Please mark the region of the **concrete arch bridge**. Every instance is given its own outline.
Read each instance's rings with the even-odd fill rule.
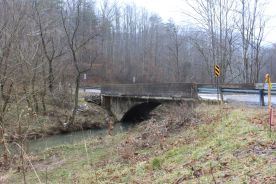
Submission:
[[[181,102],[186,103],[189,105],[193,105],[198,99],[197,85],[192,83],[162,83],[158,84],[113,84],[105,85],[101,87],[101,102],[102,106],[111,112],[115,117],[119,121],[124,121],[141,120],[141,117],[147,116],[149,112],[158,106],[163,103],[177,102]]]

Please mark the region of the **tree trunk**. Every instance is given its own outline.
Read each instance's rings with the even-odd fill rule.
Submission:
[[[49,83],[49,90],[52,94],[54,87],[54,76],[53,71],[52,60],[50,60],[48,61],[49,67],[49,75],[48,79]]]
[[[74,82],[76,82],[74,98],[74,108],[72,114],[70,118],[69,125],[74,124],[75,120],[75,118],[78,108],[79,92],[80,82],[81,74],[79,71],[76,77],[76,81]]]

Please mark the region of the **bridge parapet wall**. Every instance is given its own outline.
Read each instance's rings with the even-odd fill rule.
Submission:
[[[113,84],[105,85],[101,87],[101,92],[103,96],[122,96],[137,97],[141,96],[158,97],[166,97],[187,98],[198,98],[197,87],[197,85],[193,83],[162,83],[158,84]]]

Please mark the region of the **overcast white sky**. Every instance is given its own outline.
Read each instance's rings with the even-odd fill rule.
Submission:
[[[165,21],[171,18],[176,22],[183,23],[187,23],[188,17],[186,17],[183,13],[184,10],[187,9],[187,5],[184,2],[184,0],[119,0],[119,2],[122,2],[133,3],[140,7],[144,7],[150,11],[159,14]],[[264,45],[270,44],[272,42],[276,43],[276,0],[265,0],[268,2],[268,6],[266,8],[266,16],[270,17],[270,19],[266,26],[265,38],[265,42]]]

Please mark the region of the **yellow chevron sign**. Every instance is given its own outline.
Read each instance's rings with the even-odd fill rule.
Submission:
[[[216,77],[219,77],[221,73],[220,72],[220,67],[218,65],[214,65],[214,73]]]

